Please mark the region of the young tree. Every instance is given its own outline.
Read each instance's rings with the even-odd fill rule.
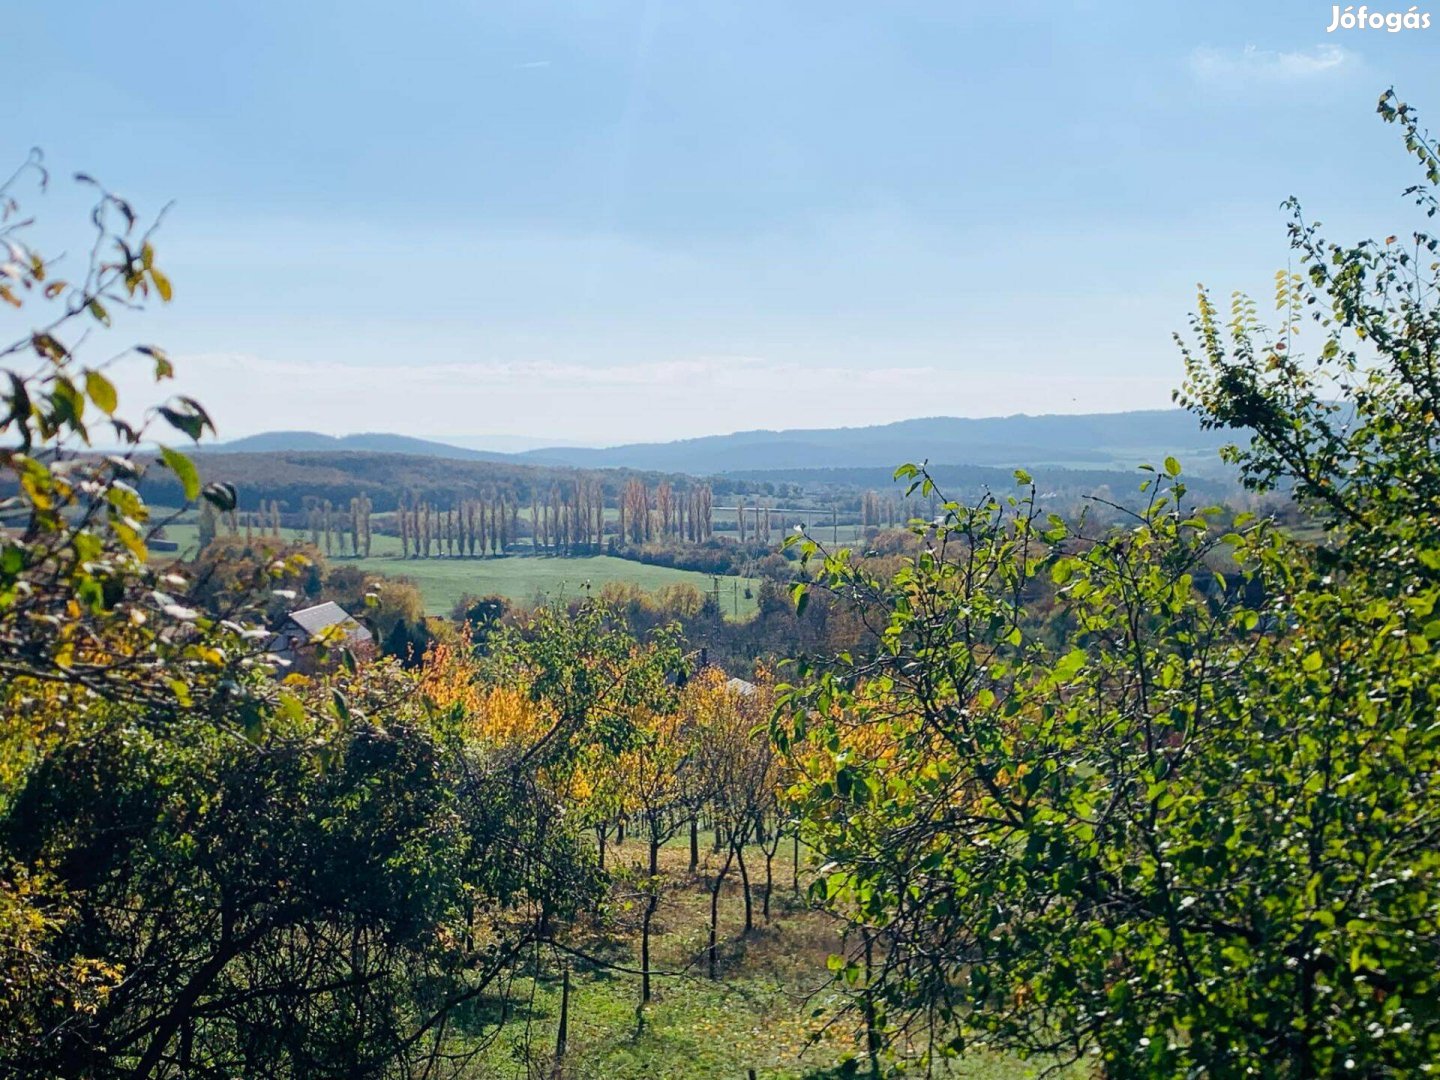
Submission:
[[[710,915],[708,931],[707,965],[711,978],[718,977],[718,916],[720,891],[732,865],[741,872],[745,933],[754,929],[754,905],[745,848],[753,839],[765,806],[772,805],[775,795],[774,750],[768,740],[756,734],[769,717],[769,694],[731,685],[721,670],[709,667],[696,675],[685,689],[682,699],[686,727],[695,733],[695,758],[697,774],[704,778],[706,799],[718,846],[724,850],[724,860],[710,881]]]
[[[686,775],[693,764],[694,734],[679,711],[639,714],[634,745],[620,752],[609,767],[625,815],[637,821],[647,844],[648,859],[640,889],[643,902],[641,921],[641,1004],[651,1001],[651,929],[665,888],[658,859],[663,845],[675,836],[686,823],[684,808]]]

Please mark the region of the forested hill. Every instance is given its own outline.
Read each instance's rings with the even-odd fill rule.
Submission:
[[[1083,467],[1129,468],[1142,460],[1162,459],[1166,454],[1211,460],[1230,439],[1221,433],[1205,432],[1190,413],[1177,409],[1107,414],[967,418],[945,417],[919,418],[871,427],[750,431],[664,443],[640,443],[601,449],[550,449],[525,453],[528,460],[599,467],[624,467],[707,474],[742,471],[823,468],[890,467],[905,461],[927,459],[934,463],[1010,467],[1049,464]]]
[[[932,417],[867,427],[749,431],[663,443],[636,443],[604,448],[555,447],[510,454],[480,451],[401,436],[374,434],[335,438],[310,432],[270,432],[216,447],[228,452],[322,450],[388,451],[448,458],[593,468],[622,468],[701,475],[768,470],[855,468],[891,468],[904,461],[926,459],[934,463],[1004,467],[1058,465],[1079,468],[1126,469],[1173,454],[1184,461],[1188,470],[1206,472],[1218,465],[1217,450],[1231,440],[1227,433],[1203,431],[1190,412],[1173,409],[1104,414],[1015,416],[990,418]]]
[[[501,495],[512,502],[529,507],[533,500],[544,500],[557,484],[571,485],[579,474],[598,484],[609,504],[619,497],[620,490],[633,477],[652,487],[663,481],[688,482],[683,479],[634,470],[599,472],[535,464],[497,454],[494,460],[447,459],[441,455],[353,450],[272,450],[232,453],[225,444],[202,455],[198,463],[205,480],[233,484],[238,490],[241,509],[254,510],[276,499],[292,510],[312,499],[343,505],[356,496],[367,495],[376,511],[392,511],[404,500],[424,500],[447,506],[457,499],[491,498]],[[184,502],[179,478],[167,469],[149,469],[140,486],[146,498],[168,506]]]

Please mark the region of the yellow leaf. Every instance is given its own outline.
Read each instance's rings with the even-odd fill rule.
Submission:
[[[104,375],[97,371],[92,370],[85,373],[86,393],[98,408],[108,415],[113,414],[118,402],[117,394],[114,386]]]

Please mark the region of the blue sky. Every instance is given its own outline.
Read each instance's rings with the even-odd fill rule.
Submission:
[[[213,407],[225,437],[269,429],[384,430],[468,440],[609,443],[766,427],[877,423],[915,415],[1093,411],[1166,405],[1181,369],[1169,332],[1184,325],[1197,282],[1264,295],[1286,255],[1281,199],[1294,192],[1340,236],[1384,235],[1410,224],[1398,191],[1413,179],[1394,132],[1373,115],[1375,97],[1390,83],[1440,124],[1440,16],[1433,31],[1326,33],[1332,6],[1320,3],[967,3],[607,0],[454,2],[38,3],[8,11],[0,58],[12,90],[0,148],[17,161],[36,144],[59,174],[84,168],[146,209],[175,201],[158,248],[176,286],[176,302],[121,329],[172,348],[186,388]],[[70,214],[69,193],[59,189],[39,208],[52,217]]]

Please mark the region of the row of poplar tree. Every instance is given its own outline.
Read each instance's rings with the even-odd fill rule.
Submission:
[[[599,550],[607,538],[605,490],[598,479],[580,478],[532,497],[527,514],[519,500],[502,492],[486,498],[461,499],[443,507],[412,495],[403,499],[394,519],[403,557],[476,557],[510,554],[527,518],[532,550],[556,554],[572,554]],[[713,493],[707,484],[679,491],[664,481],[652,488],[634,478],[619,492],[618,519],[612,531],[623,543],[641,543],[669,539],[700,543],[713,536]],[[350,511],[361,520],[353,533],[361,538],[361,552],[369,554],[369,501],[362,496],[362,503]],[[318,519],[322,522],[329,520],[323,511]]]
[[[371,553],[373,541],[373,502],[366,494],[350,498],[348,507],[337,506],[330,500],[306,497],[302,505],[303,529],[309,533],[311,543],[318,549],[323,548],[327,555],[344,554],[348,543],[350,555],[367,558]],[[234,537],[243,534],[248,542],[259,536],[281,537],[285,521],[280,502],[266,499],[257,509],[248,511],[235,508],[222,512],[209,502],[203,502],[198,511],[198,545],[203,550],[224,533]]]

